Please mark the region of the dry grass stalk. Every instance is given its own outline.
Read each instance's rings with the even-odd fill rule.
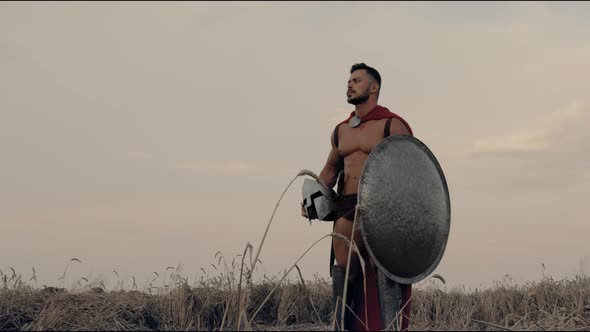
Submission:
[[[496,324],[479,320],[473,319],[471,319],[472,321],[492,327],[502,330],[509,331],[514,331],[510,328],[509,328]]]
[[[296,179],[300,176],[301,172],[293,178],[284,190],[276,204],[268,223],[262,238],[257,250],[254,261],[253,262],[251,268],[252,271],[254,271],[255,266],[259,257],[261,250],[267,235],[273,219],[275,214],[282,199],[289,188]]]
[[[241,326],[241,320],[242,316],[245,316],[245,303],[244,296],[242,296],[242,289],[241,287],[242,283],[242,279],[244,267],[244,261],[248,250],[252,251],[252,245],[248,242],[243,252],[240,270],[240,277],[238,287],[239,312],[239,316],[237,328],[238,330]],[[247,280],[251,281],[251,274],[249,273]]]
[[[329,190],[325,183],[314,173],[312,171],[304,169],[299,172],[289,183],[284,190],[276,204],[272,214],[270,218],[256,253],[255,258],[251,266],[251,270],[254,271],[255,266],[257,262],[263,245],[269,230],[271,224],[275,214],[282,199],[287,191],[293,183],[298,177],[307,175],[313,178],[321,185],[325,188]]]
[[[318,312],[311,296],[305,284],[305,281],[302,275],[300,268],[296,265],[295,264],[296,269],[297,269],[304,292],[306,298],[307,297],[308,298],[311,305],[315,314],[316,314],[318,321],[319,324],[322,324],[322,320]],[[326,328],[325,324],[323,328]]]
[[[258,308],[254,313],[250,321],[251,322],[255,319],[260,310],[276,289],[285,279],[290,272],[299,262],[312,248],[324,239],[332,236],[337,233],[332,233],[327,235],[326,235],[321,238],[311,245],[296,261],[284,274],[279,283],[268,295],[263,301]]]
[[[273,220],[275,214],[282,199],[290,187],[293,183],[298,177],[307,175],[312,177],[325,188],[327,188],[326,184],[314,173],[312,171],[304,169],[299,172],[288,184],[279,198],[272,213],[268,223],[253,261],[251,265],[250,271],[254,271],[257,262],[263,245]],[[265,299],[258,310],[254,313],[253,317],[249,322],[250,324],[266,300]],[[284,274],[282,281],[286,277],[293,267],[293,266]],[[300,259],[312,248],[315,244],[302,255]],[[322,237],[323,238],[319,240],[315,243],[317,243],[326,237]],[[249,279],[251,283],[251,274]],[[294,265],[298,264],[296,262]]]
[[[72,258],[67,264],[62,275],[62,276],[57,280],[61,282],[60,283],[58,287],[63,285],[65,283],[65,279],[67,271],[67,270],[69,266],[73,261],[77,262],[82,263],[81,260],[80,260],[76,258]]]
[[[332,191],[331,190],[325,183],[320,177],[310,170],[304,169],[305,170],[301,170],[298,174],[297,177],[307,175],[311,177],[322,186],[323,186],[324,189],[328,191]]]

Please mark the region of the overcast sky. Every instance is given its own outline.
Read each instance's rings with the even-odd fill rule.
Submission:
[[[319,173],[328,155],[331,130],[354,109],[346,103],[345,90],[351,64],[364,62],[378,69],[383,79],[379,103],[408,120],[416,136],[432,150],[445,172],[451,196],[452,221],[448,247],[437,270],[451,286],[481,287],[508,276],[519,282],[538,280],[544,273],[559,278],[590,272],[590,152],[590,4],[557,2],[464,3],[314,2],[192,2],[50,3],[2,2],[0,12],[0,270],[14,268],[28,280],[34,267],[40,282],[53,286],[72,257],[83,261],[69,266],[69,283],[81,277],[106,279],[113,286],[113,269],[124,279],[146,280],[172,266],[182,265],[184,275],[195,281],[204,271],[214,274],[215,253],[221,251],[229,262],[250,243],[257,249],[273,209],[287,184],[303,168]],[[312,226],[300,216],[302,178],[297,179],[282,200],[261,253],[261,275],[277,276],[292,264],[312,243],[332,230],[331,223],[315,221]],[[328,277],[329,239],[312,249],[300,264],[304,278]]]

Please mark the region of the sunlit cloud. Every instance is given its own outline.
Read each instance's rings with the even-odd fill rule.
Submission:
[[[546,115],[531,123],[529,128],[508,132],[502,135],[484,138],[473,143],[470,152],[472,158],[468,158],[466,163],[471,170],[478,170],[478,175],[474,176],[467,182],[474,183],[481,187],[485,187],[487,192],[491,192],[493,188],[504,194],[508,186],[513,193],[525,193],[570,190],[575,187],[585,187],[590,179],[590,162],[587,151],[590,144],[590,102],[575,102],[564,108]],[[480,169],[486,169],[485,176],[479,175]]]
[[[474,142],[472,146],[472,152],[476,153],[493,154],[499,153],[522,152],[552,151],[562,149],[565,145],[572,146],[580,143],[590,130],[590,103],[586,102],[575,102],[568,107],[549,114],[541,119],[538,123],[533,123],[532,128],[529,128],[496,136],[483,138]]]

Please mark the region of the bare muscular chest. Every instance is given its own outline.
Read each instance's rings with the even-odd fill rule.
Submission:
[[[368,155],[379,142],[383,139],[384,131],[384,127],[386,119],[369,121],[360,125],[355,128],[351,128],[346,124],[341,125],[339,129],[339,138],[338,151],[341,157],[345,157],[356,152],[361,152]]]

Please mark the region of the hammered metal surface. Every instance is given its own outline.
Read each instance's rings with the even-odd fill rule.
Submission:
[[[357,222],[360,226],[364,242],[370,255],[377,266],[386,276],[399,283],[410,284],[423,280],[437,267],[445,250],[450,229],[450,200],[446,180],[438,162],[430,150],[420,141],[412,136],[399,134],[385,138],[372,150],[365,164],[359,184],[358,199]]]

